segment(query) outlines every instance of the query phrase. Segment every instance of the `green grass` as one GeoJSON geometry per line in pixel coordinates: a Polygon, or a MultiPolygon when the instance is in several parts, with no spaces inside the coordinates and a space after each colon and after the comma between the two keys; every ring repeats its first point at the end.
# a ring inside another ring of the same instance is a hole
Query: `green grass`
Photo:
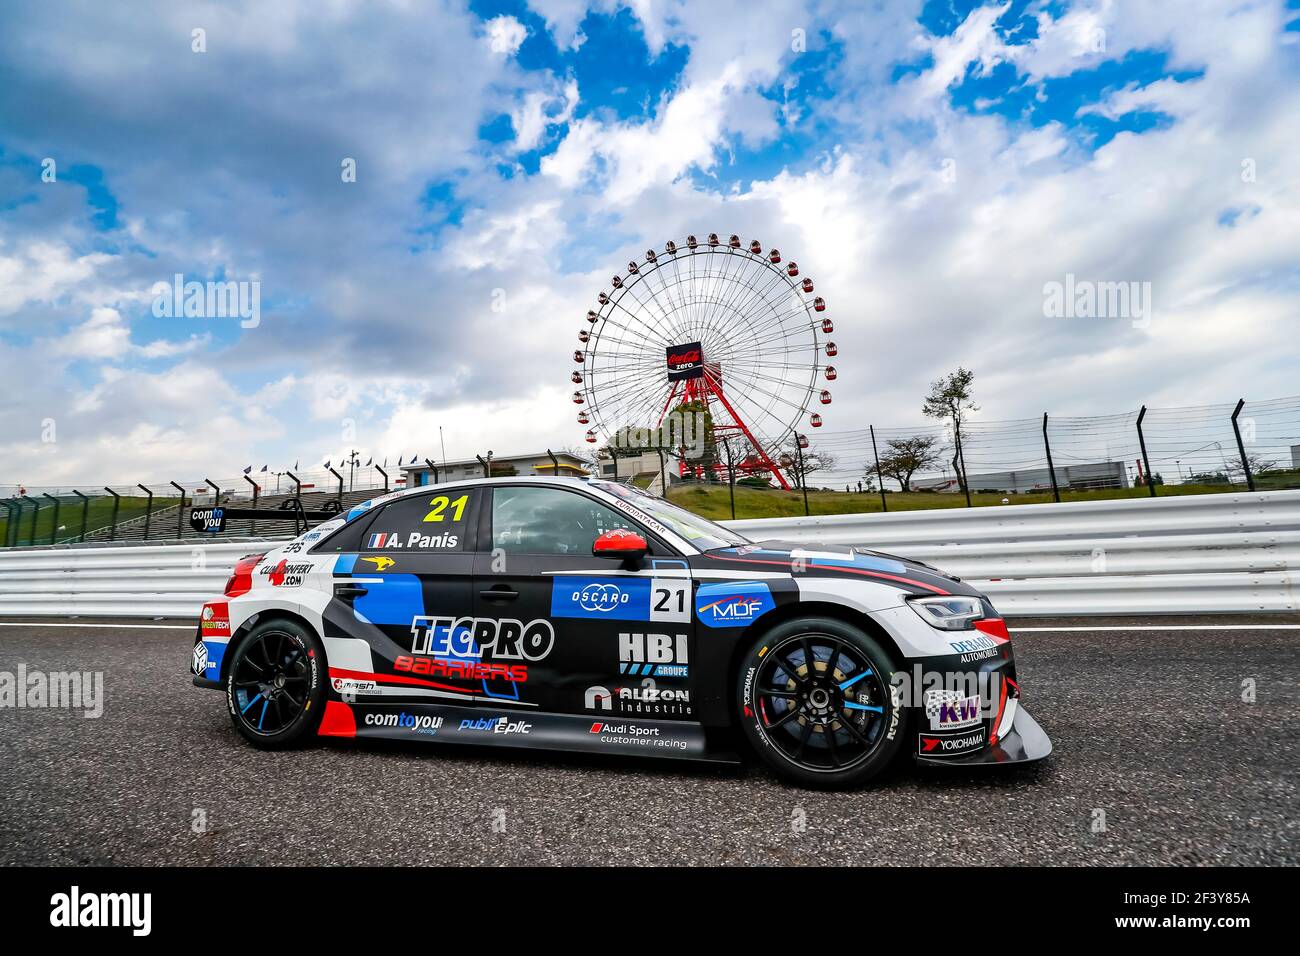
{"type": "MultiPolygon", "coordinates": [[[[735,490],[735,515],[737,519],[795,516],[804,515],[803,495],[799,492],[737,486],[735,490]]],[[[672,502],[710,519],[723,520],[732,518],[727,485],[687,485],[671,487],[669,497],[672,502]]],[[[881,512],[882,504],[879,492],[861,494],[810,490],[808,494],[809,512],[813,515],[824,515],[881,512]]],[[[966,507],[965,496],[960,493],[886,492],[889,512],[966,507]]],[[[1049,491],[1023,494],[972,493],[972,504],[977,507],[1001,505],[1004,497],[1011,504],[1032,504],[1053,502],[1053,494],[1049,491]]],[[[1085,501],[1147,497],[1149,492],[1144,488],[1069,492],[1062,490],[1061,501],[1085,501]]],[[[1243,486],[1205,485],[1157,486],[1158,496],[1216,493],[1246,490],[1243,486]]]]}
{"type": "MultiPolygon", "coordinates": [[[[54,531],[54,503],[48,499],[36,497],[24,504],[18,523],[18,545],[50,544],[52,531],[56,542],[60,543],[76,540],[81,528],[82,501],[74,497],[60,498],[58,521],[61,530],[54,531]],[[33,535],[33,505],[38,502],[40,506],[33,535]]],[[[91,498],[87,508],[86,533],[110,526],[113,516],[113,499],[109,497],[91,498]]],[[[145,515],[147,497],[124,497],[120,501],[118,524],[145,515]]],[[[9,511],[0,507],[0,545],[9,542],[9,511]]],[[[152,510],[156,520],[158,512],[176,505],[180,499],[154,497],[152,510]]],[[[167,537],[167,528],[153,523],[150,536],[167,537]]],[[[173,537],[176,529],[173,523],[169,528],[173,537]]]]}

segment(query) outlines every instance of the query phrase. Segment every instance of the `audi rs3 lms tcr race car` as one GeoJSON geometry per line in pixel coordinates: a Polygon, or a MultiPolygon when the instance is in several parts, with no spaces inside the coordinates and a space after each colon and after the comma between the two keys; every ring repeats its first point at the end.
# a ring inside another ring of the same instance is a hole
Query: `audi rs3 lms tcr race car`
{"type": "MultiPolygon", "coordinates": [[[[586,479],[496,478],[413,488],[383,495],[325,521],[280,548],[239,560],[222,595],[203,605],[191,662],[195,685],[222,690],[236,730],[257,747],[280,748],[310,737],[377,737],[734,762],[749,748],[780,775],[808,787],[862,785],[904,753],[925,766],[1020,764],[1048,756],[1050,740],[1022,706],[1008,627],[985,596],[932,567],[858,547],[756,542],[628,485],[586,479]]],[[[219,509],[191,518],[212,531],[224,526],[219,509]]]]}

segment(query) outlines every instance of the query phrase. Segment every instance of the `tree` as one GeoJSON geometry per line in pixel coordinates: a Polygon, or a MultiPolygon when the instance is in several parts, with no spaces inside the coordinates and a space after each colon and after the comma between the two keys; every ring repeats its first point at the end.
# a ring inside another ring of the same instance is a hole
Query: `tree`
{"type": "Polygon", "coordinates": [[[803,488],[807,476],[819,471],[825,471],[835,468],[836,458],[829,453],[816,450],[810,447],[803,449],[801,460],[796,437],[791,439],[790,444],[779,452],[776,464],[793,480],[796,487],[803,488]]]}
{"type": "Polygon", "coordinates": [[[980,410],[973,400],[973,372],[959,366],[957,370],[932,382],[930,393],[924,401],[922,411],[928,417],[951,422],[953,430],[954,454],[953,465],[963,492],[969,493],[962,458],[962,440],[961,427],[967,412],[980,410]]]}
{"type": "MultiPolygon", "coordinates": [[[[1265,459],[1260,453],[1247,454],[1247,462],[1252,475],[1257,476],[1276,467],[1279,462],[1275,459],[1265,459]]],[[[1245,472],[1239,458],[1233,457],[1227,461],[1225,470],[1230,480],[1234,483],[1240,482],[1245,483],[1245,472]]]]}
{"type": "Polygon", "coordinates": [[[938,463],[941,453],[938,437],[934,436],[916,436],[909,438],[887,440],[885,451],[880,460],[880,469],[881,473],[899,482],[901,491],[909,490],[912,477],[914,473],[938,463]]]}

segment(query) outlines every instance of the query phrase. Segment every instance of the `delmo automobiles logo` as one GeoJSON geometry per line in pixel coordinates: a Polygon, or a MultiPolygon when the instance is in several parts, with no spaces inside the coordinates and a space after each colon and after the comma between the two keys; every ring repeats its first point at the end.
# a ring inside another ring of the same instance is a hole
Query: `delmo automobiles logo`
{"type": "Polygon", "coordinates": [[[702,586],[696,596],[697,615],[701,623],[709,627],[745,627],[775,606],[770,590],[766,584],[757,582],[732,582],[732,583],[702,586]]]}

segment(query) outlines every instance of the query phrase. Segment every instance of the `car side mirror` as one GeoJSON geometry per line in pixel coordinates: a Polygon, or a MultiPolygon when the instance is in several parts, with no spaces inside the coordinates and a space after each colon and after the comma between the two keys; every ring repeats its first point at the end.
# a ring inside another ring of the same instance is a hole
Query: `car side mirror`
{"type": "Polygon", "coordinates": [[[596,557],[616,558],[631,562],[638,561],[648,553],[649,548],[645,539],[638,533],[625,529],[613,529],[598,536],[593,543],[592,554],[596,557]]]}

